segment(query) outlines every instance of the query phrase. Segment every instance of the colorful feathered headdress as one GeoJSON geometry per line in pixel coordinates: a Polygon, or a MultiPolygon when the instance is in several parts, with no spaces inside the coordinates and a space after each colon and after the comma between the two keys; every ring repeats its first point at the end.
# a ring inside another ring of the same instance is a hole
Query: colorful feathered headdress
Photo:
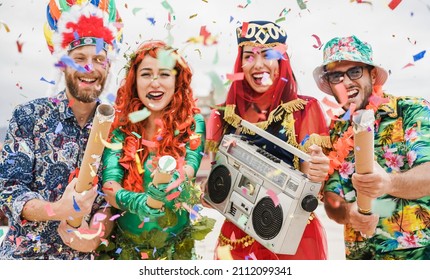
{"type": "Polygon", "coordinates": [[[113,58],[119,51],[122,40],[122,21],[116,8],[114,0],[50,0],[47,9],[47,22],[44,27],[44,32],[48,47],[51,53],[59,57],[78,47],[86,45],[96,45],[100,50],[103,49],[108,52],[108,57],[113,58]]]}

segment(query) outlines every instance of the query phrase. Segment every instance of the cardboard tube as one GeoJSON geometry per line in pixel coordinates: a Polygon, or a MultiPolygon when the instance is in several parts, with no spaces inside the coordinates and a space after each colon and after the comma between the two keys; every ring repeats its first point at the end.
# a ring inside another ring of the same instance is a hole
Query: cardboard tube
{"type": "MultiPolygon", "coordinates": [[[[100,164],[101,158],[104,150],[104,146],[101,139],[106,140],[108,136],[112,122],[113,122],[115,114],[114,108],[108,104],[101,104],[97,107],[88,141],[83,158],[80,168],[77,182],[75,188],[75,190],[79,193],[86,191],[92,188],[94,179],[97,175],[98,168],[100,164]]],[[[81,223],[81,219],[76,219],[74,220],[67,220],[68,224],[74,227],[79,227],[81,223]]]]}
{"type": "MultiPolygon", "coordinates": [[[[159,160],[157,169],[154,171],[152,183],[157,189],[159,184],[166,184],[170,182],[173,174],[176,168],[176,160],[171,156],[162,156],[159,160]]],[[[147,201],[147,205],[152,208],[157,209],[161,209],[165,204],[161,201],[157,200],[150,196],[148,196],[147,201]]]]}
{"type": "MultiPolygon", "coordinates": [[[[355,166],[355,169],[358,174],[365,174],[373,172],[373,166],[374,152],[373,141],[374,137],[372,128],[372,131],[365,131],[359,132],[354,135],[355,166]]],[[[371,214],[371,205],[372,199],[368,197],[357,192],[357,203],[359,212],[363,214],[371,214]]]]}
{"type": "MultiPolygon", "coordinates": [[[[355,170],[357,174],[362,174],[373,173],[374,157],[374,114],[373,110],[359,110],[354,113],[353,119],[354,139],[355,170]]],[[[372,215],[372,198],[369,197],[357,192],[357,204],[359,212],[364,215],[372,215]]],[[[366,236],[371,236],[374,232],[366,232],[366,236]]]]}

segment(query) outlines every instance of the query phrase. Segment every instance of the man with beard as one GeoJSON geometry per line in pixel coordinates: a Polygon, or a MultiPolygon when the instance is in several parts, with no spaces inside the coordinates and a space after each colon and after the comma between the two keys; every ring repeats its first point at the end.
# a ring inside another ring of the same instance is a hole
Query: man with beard
{"type": "Polygon", "coordinates": [[[314,70],[314,78],[319,88],[324,92],[335,97],[346,113],[332,121],[330,133],[333,149],[329,154],[330,162],[329,178],[325,185],[324,200],[325,208],[329,217],[338,223],[345,225],[345,234],[346,259],[400,259],[413,260],[430,259],[430,137],[430,104],[427,100],[417,97],[396,97],[383,92],[381,88],[388,76],[387,71],[373,62],[371,46],[354,36],[340,38],[334,38],[327,43],[324,49],[324,62],[314,70]],[[355,173],[358,168],[354,154],[365,148],[358,145],[354,146],[354,131],[350,123],[355,111],[365,109],[375,118],[375,122],[366,127],[374,140],[374,162],[369,162],[374,171],[367,174],[355,173]],[[373,200],[371,209],[358,209],[356,192],[373,200]]]}
{"type": "MultiPolygon", "coordinates": [[[[108,210],[101,207],[103,201],[95,188],[83,193],[76,192],[75,188],[77,171],[81,164],[90,132],[96,108],[100,103],[98,99],[104,89],[109,73],[111,62],[118,50],[118,44],[122,38],[120,30],[115,24],[120,18],[114,6],[110,7],[98,1],[89,1],[82,5],[69,4],[59,7],[51,0],[47,10],[48,22],[45,26],[45,34],[50,51],[61,61],[57,65],[65,78],[65,89],[52,97],[40,98],[18,106],[14,110],[0,157],[0,208],[9,219],[9,230],[0,249],[0,259],[92,259],[91,254],[101,242],[103,236],[109,233],[111,229],[108,210]],[[69,225],[67,221],[82,220],[81,225],[76,228],[69,225]]],[[[114,1],[109,2],[114,5],[114,1]]]]}

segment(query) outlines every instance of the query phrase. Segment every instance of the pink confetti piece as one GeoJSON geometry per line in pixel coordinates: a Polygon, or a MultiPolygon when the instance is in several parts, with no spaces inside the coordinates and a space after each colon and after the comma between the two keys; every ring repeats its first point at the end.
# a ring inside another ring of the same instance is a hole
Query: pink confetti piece
{"type": "Polygon", "coordinates": [[[317,49],[320,49],[322,47],[322,43],[320,39],[316,34],[312,34],[312,36],[316,39],[317,43],[317,45],[314,44],[313,47],[317,49]]]}
{"type": "Polygon", "coordinates": [[[148,254],[145,252],[141,252],[141,259],[143,260],[144,259],[148,259],[148,254]]]}
{"type": "Polygon", "coordinates": [[[107,215],[99,212],[95,214],[94,215],[93,220],[93,224],[96,224],[106,219],[107,215]]]}
{"type": "Polygon", "coordinates": [[[117,215],[113,215],[109,220],[109,221],[113,221],[122,216],[119,214],[115,214],[117,215]]]}
{"type": "Polygon", "coordinates": [[[22,242],[22,238],[21,237],[17,237],[15,241],[15,243],[17,246],[18,248],[22,242]]]}
{"type": "Polygon", "coordinates": [[[274,191],[269,189],[270,190],[267,190],[266,194],[269,195],[269,196],[272,200],[274,204],[274,205],[276,208],[279,204],[279,199],[275,193],[274,191]]]}
{"type": "Polygon", "coordinates": [[[340,102],[340,104],[339,104],[341,107],[346,104],[348,100],[348,96],[346,88],[342,81],[338,84],[334,85],[335,88],[338,93],[338,97],[340,102]]]}
{"type": "Polygon", "coordinates": [[[55,214],[53,210],[51,205],[49,204],[48,203],[45,207],[46,212],[49,217],[55,216],[55,214]]]}
{"type": "Polygon", "coordinates": [[[142,139],[141,142],[144,146],[151,148],[155,148],[158,147],[158,143],[144,139],[142,139]]]}
{"type": "Polygon", "coordinates": [[[414,66],[414,64],[413,63],[410,63],[406,64],[406,65],[401,68],[404,69],[408,67],[414,66]]]}
{"type": "Polygon", "coordinates": [[[166,196],[166,198],[169,202],[170,201],[176,198],[180,195],[180,193],[182,192],[179,191],[175,192],[166,196]]]}
{"type": "Polygon", "coordinates": [[[236,237],[234,232],[233,231],[230,237],[230,239],[232,242],[236,241],[236,237]]]}
{"type": "Polygon", "coordinates": [[[257,260],[257,258],[253,252],[252,251],[249,255],[250,258],[254,260],[257,260]]]}
{"type": "Polygon", "coordinates": [[[328,97],[325,97],[322,99],[322,103],[331,108],[336,109],[338,109],[342,107],[336,102],[331,101],[328,97]]]}
{"type": "Polygon", "coordinates": [[[241,73],[226,74],[227,79],[233,81],[243,80],[244,78],[244,74],[243,72],[239,72],[241,73]]]}

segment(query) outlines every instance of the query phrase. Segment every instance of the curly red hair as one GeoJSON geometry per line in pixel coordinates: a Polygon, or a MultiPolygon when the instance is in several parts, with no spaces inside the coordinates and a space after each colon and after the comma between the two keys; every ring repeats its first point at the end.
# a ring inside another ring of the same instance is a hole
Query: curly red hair
{"type": "Polygon", "coordinates": [[[149,55],[156,58],[158,50],[171,50],[178,58],[175,65],[176,75],[175,91],[172,101],[165,107],[161,125],[163,128],[153,141],[159,145],[154,149],[155,155],[153,163],[162,155],[171,155],[180,163],[179,159],[185,156],[186,151],[184,143],[188,142],[195,122],[193,116],[201,111],[196,106],[191,85],[192,74],[191,70],[177,52],[161,41],[150,41],[142,44],[131,58],[129,64],[129,68],[126,74],[125,83],[118,89],[115,108],[116,108],[116,114],[115,119],[112,125],[112,130],[118,128],[125,133],[126,137],[123,147],[123,155],[119,161],[129,168],[125,170],[123,182],[123,187],[128,190],[139,192],[143,192],[143,175],[139,174],[135,157],[137,153],[142,164],[147,158],[150,151],[149,148],[143,145],[141,140],[136,137],[133,132],[140,134],[145,139],[145,131],[147,120],[134,123],[130,122],[128,115],[133,112],[144,109],[144,105],[138,97],[136,81],[137,76],[136,74],[138,67],[145,56],[149,55]]]}

